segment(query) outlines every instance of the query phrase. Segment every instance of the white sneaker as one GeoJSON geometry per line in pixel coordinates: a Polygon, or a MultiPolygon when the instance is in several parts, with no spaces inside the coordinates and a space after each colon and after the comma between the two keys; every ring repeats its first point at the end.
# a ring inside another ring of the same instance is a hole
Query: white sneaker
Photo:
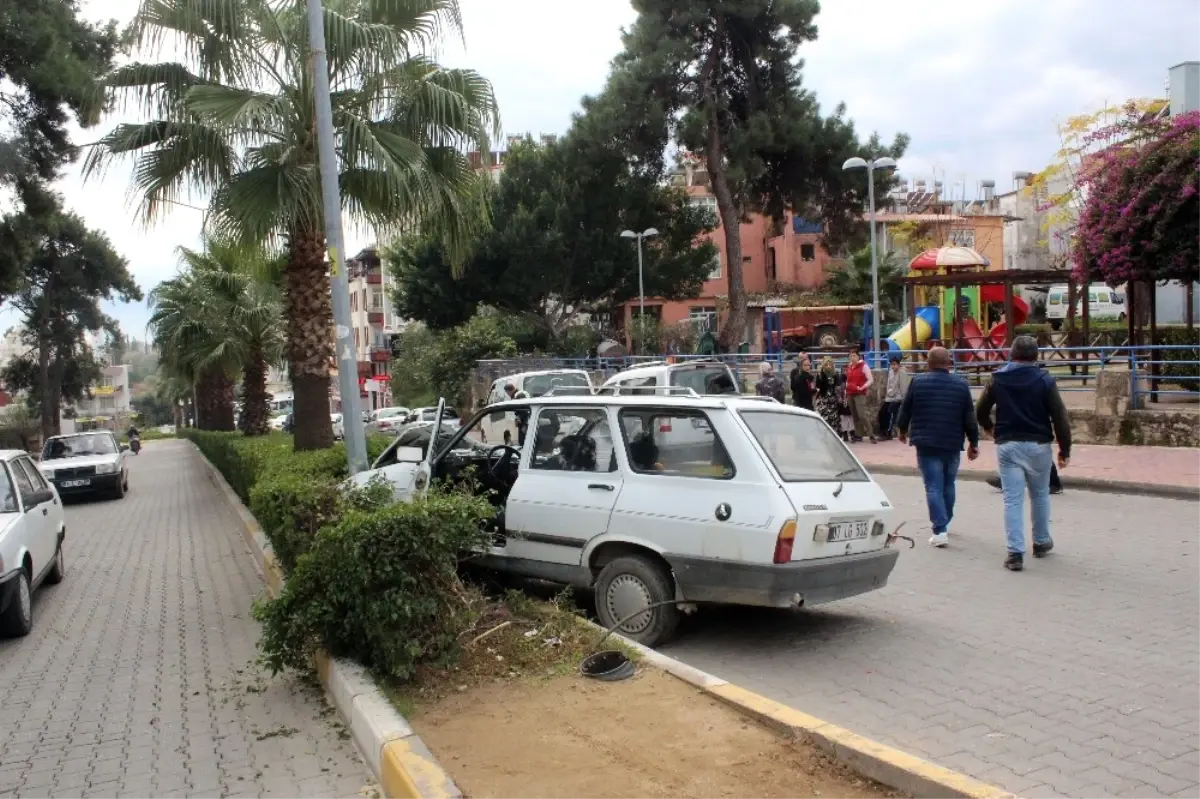
{"type": "Polygon", "coordinates": [[[929,544],[934,547],[941,548],[947,546],[948,542],[948,533],[944,532],[939,534],[933,534],[929,540],[929,544]]]}

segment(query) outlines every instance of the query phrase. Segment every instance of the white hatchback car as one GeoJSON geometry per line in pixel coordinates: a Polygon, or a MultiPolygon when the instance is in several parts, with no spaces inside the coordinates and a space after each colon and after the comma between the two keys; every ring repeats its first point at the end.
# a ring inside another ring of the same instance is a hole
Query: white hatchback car
{"type": "Polygon", "coordinates": [[[66,576],[62,546],[65,535],[64,511],[55,488],[47,482],[24,451],[0,451],[0,634],[7,636],[25,636],[32,628],[32,592],[43,582],[51,584],[60,582],[66,576]]]}
{"type": "Polygon", "coordinates": [[[377,460],[372,469],[352,478],[360,485],[379,475],[391,484],[398,499],[407,499],[430,484],[474,467],[478,486],[499,504],[494,545],[480,556],[485,567],[592,590],[600,621],[649,646],[663,643],[675,632],[680,612],[700,603],[723,603],[786,608],[830,602],[884,587],[899,555],[885,534],[895,512],[885,494],[839,437],[813,412],[747,397],[683,395],[677,390],[669,395],[546,396],[503,403],[481,410],[452,435],[424,448],[402,436],[377,460]],[[483,441],[483,424],[490,415],[518,411],[530,414],[529,432],[522,447],[483,441]],[[681,428],[705,433],[676,440],[663,432],[681,428]]]}

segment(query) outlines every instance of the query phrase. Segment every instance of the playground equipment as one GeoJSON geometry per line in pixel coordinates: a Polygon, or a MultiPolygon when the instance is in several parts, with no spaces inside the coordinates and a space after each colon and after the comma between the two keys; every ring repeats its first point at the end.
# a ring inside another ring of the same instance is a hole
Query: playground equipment
{"type": "Polygon", "coordinates": [[[935,332],[940,333],[940,308],[936,306],[923,306],[916,309],[917,342],[912,341],[912,327],[908,324],[904,324],[886,339],[886,346],[891,353],[917,349],[931,338],[935,338],[935,332]]]}

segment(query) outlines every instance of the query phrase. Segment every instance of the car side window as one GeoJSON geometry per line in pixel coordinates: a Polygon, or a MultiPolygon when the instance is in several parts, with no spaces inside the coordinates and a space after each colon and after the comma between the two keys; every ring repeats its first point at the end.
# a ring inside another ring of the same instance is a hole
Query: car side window
{"type": "Polygon", "coordinates": [[[601,409],[557,408],[544,408],[537,416],[531,464],[531,468],[538,470],[573,471],[600,473],[617,471],[614,442],[606,412],[601,409]]]}
{"type": "Polygon", "coordinates": [[[19,459],[11,463],[13,474],[17,488],[23,496],[27,496],[35,492],[34,484],[28,474],[21,468],[19,459]]]}
{"type": "Polygon", "coordinates": [[[15,490],[14,485],[7,466],[0,466],[0,507],[4,513],[14,513],[19,511],[19,507],[15,490]]]}
{"type": "Polygon", "coordinates": [[[33,486],[35,491],[46,490],[49,486],[35,465],[27,457],[20,457],[13,463],[20,467],[26,474],[33,486]]]}
{"type": "Polygon", "coordinates": [[[716,479],[730,479],[735,475],[734,463],[705,413],[686,409],[623,409],[619,415],[627,455],[632,469],[637,473],[716,479]]]}

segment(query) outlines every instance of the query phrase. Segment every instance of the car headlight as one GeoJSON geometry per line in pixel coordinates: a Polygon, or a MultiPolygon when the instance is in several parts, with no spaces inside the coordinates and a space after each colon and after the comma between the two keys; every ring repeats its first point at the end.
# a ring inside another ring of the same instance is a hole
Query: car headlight
{"type": "Polygon", "coordinates": [[[96,474],[108,474],[115,473],[118,469],[117,463],[104,463],[96,465],[96,474]]]}

